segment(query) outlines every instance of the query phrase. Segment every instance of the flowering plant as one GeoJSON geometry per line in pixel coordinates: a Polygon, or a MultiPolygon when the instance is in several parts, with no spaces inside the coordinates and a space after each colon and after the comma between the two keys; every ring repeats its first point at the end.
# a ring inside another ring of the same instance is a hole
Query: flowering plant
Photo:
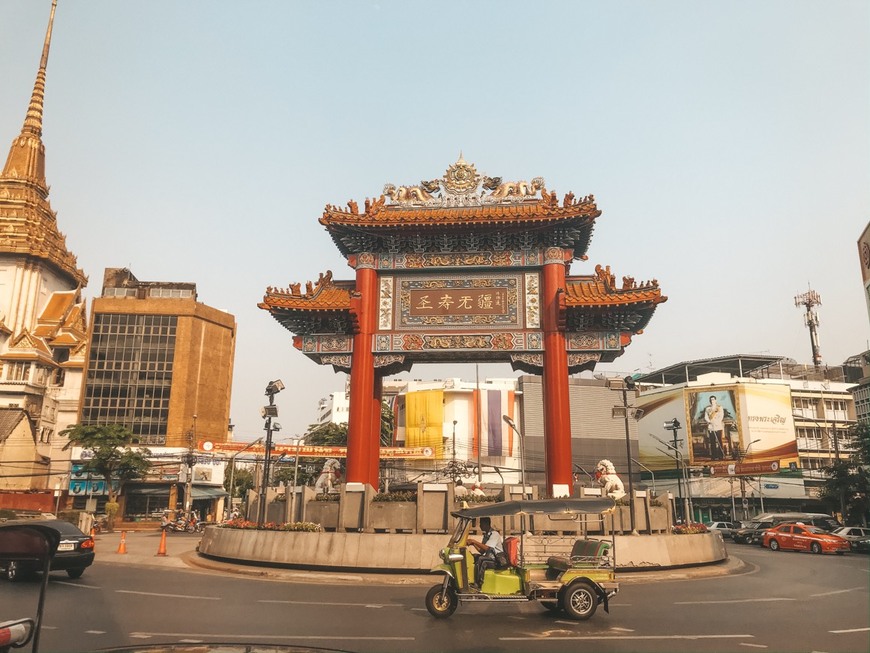
{"type": "Polygon", "coordinates": [[[692,523],[688,524],[678,524],[673,527],[672,532],[675,534],[692,534],[705,533],[709,532],[706,526],[702,523],[692,523]]]}
{"type": "Polygon", "coordinates": [[[225,521],[217,526],[224,528],[247,530],[289,531],[314,532],[320,532],[323,530],[320,524],[309,522],[290,522],[286,523],[266,522],[260,526],[257,522],[247,520],[240,518],[225,521]]]}

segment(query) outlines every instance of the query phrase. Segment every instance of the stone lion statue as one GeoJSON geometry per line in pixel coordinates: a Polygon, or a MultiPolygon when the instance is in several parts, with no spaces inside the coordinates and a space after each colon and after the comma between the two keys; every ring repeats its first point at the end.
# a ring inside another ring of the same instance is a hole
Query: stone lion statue
{"type": "Polygon", "coordinates": [[[321,472],[316,481],[314,487],[317,492],[322,494],[337,492],[336,487],[338,483],[338,478],[340,474],[340,464],[338,460],[334,459],[328,459],[325,462],[321,472]]]}
{"type": "Polygon", "coordinates": [[[611,461],[606,459],[601,459],[596,466],[595,477],[597,482],[603,489],[603,494],[609,496],[615,500],[620,499],[626,495],[623,483],[616,473],[615,467],[611,461]]]}

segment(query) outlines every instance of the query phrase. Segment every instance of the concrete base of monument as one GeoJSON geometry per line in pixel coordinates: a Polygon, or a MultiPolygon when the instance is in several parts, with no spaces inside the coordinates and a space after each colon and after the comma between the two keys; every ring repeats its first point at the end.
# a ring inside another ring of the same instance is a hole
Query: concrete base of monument
{"type": "MultiPolygon", "coordinates": [[[[212,527],[207,527],[199,546],[200,556],[238,563],[315,570],[349,570],[391,573],[399,571],[414,573],[427,572],[440,561],[439,552],[448,542],[449,534],[397,534],[342,532],[295,532],[261,531],[212,527]]],[[[618,571],[658,570],[703,565],[720,562],[728,558],[723,540],[718,533],[672,535],[616,535],[615,540],[615,558],[618,571]]],[[[546,547],[548,541],[565,540],[564,536],[536,536],[529,536],[537,547],[546,547]]]]}

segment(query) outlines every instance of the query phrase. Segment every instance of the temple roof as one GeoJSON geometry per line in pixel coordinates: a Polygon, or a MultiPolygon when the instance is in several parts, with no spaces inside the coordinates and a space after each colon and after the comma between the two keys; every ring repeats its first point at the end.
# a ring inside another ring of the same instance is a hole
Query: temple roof
{"type": "Polygon", "coordinates": [[[297,334],[305,334],[318,332],[333,333],[352,333],[356,324],[356,320],[351,311],[351,296],[355,286],[355,281],[333,281],[331,271],[321,273],[317,283],[307,282],[305,292],[302,292],[301,283],[290,284],[286,289],[268,287],[263,300],[257,307],[269,311],[277,321],[290,331],[297,334]]]}
{"type": "MultiPolygon", "coordinates": [[[[344,256],[365,251],[386,251],[404,249],[419,251],[420,247],[435,250],[444,246],[444,242],[407,243],[400,240],[422,235],[452,237],[472,236],[471,242],[477,244],[486,240],[486,234],[510,240],[509,247],[558,246],[572,249],[575,258],[583,258],[590,242],[595,219],[601,215],[592,195],[576,199],[573,193],[566,194],[560,202],[555,191],[547,191],[543,177],[536,177],[529,181],[503,182],[501,177],[482,176],[460,156],[459,160],[449,168],[442,178],[405,186],[386,185],[378,199],[365,201],[362,214],[356,201],[349,201],[346,208],[328,205],[320,220],[344,256]]],[[[451,244],[461,249],[462,243],[451,244]]]]}
{"type": "MultiPolygon", "coordinates": [[[[668,300],[663,296],[656,280],[638,283],[632,277],[624,277],[622,287],[618,288],[609,267],[596,266],[596,274],[592,276],[576,276],[566,278],[565,299],[566,322],[569,331],[597,329],[614,329],[638,333],[648,324],[658,304],[668,300]]],[[[352,305],[355,285],[354,281],[333,281],[331,271],[326,271],[315,284],[309,282],[304,293],[300,284],[291,284],[288,289],[269,287],[263,300],[258,307],[271,313],[275,319],[293,333],[300,335],[319,333],[353,333],[357,324],[352,305]]]]}
{"type": "Polygon", "coordinates": [[[611,272],[609,266],[603,267],[597,264],[594,276],[579,276],[566,278],[565,303],[568,330],[575,331],[590,329],[614,329],[639,333],[644,329],[651,319],[658,304],[666,302],[668,298],[662,294],[656,279],[639,283],[632,277],[623,277],[621,287],[617,287],[615,277],[611,272]]]}
{"type": "Polygon", "coordinates": [[[52,7],[39,68],[31,99],[21,132],[12,142],[5,166],[0,175],[0,254],[17,254],[34,257],[48,262],[77,285],[86,286],[87,278],[82,270],[77,267],[76,257],[67,249],[65,236],[59,232],[55,214],[48,200],[48,187],[45,177],[45,149],[42,140],[42,124],[46,71],[56,0],[52,7]]]}

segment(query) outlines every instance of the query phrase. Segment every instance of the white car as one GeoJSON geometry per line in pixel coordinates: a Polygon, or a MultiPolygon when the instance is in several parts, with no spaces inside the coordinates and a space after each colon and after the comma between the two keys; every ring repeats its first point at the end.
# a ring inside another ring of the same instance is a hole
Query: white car
{"type": "Polygon", "coordinates": [[[709,531],[719,531],[724,539],[732,538],[733,530],[738,527],[730,522],[716,521],[714,522],[707,522],[704,524],[709,531]]]}

